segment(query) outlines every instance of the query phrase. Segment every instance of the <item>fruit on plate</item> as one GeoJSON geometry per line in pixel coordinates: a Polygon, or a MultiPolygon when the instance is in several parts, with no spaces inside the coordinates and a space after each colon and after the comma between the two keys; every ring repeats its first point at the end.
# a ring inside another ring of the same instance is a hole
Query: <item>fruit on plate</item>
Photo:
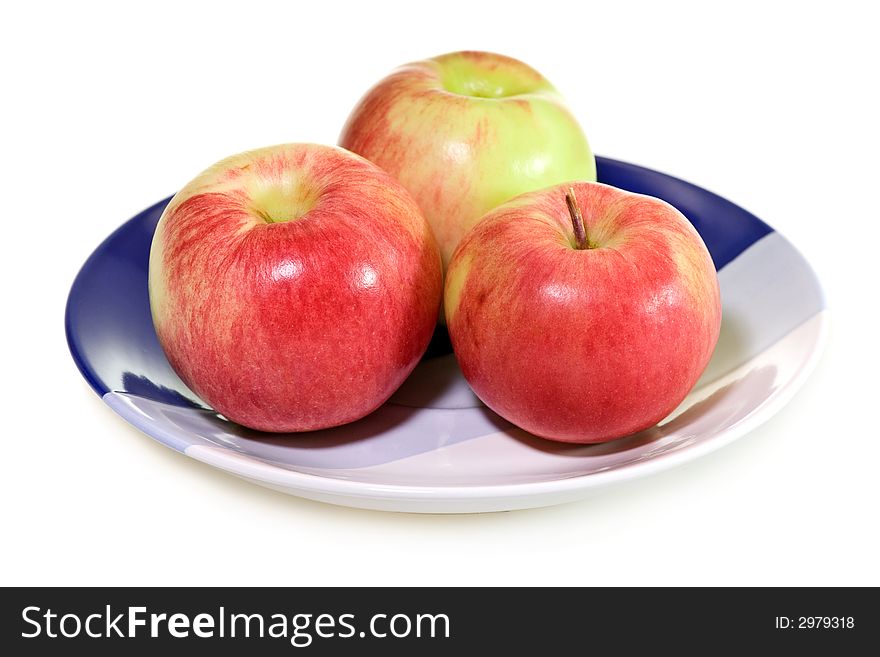
{"type": "Polygon", "coordinates": [[[445,305],[450,338],[463,373],[480,400],[507,420],[536,435],[565,442],[584,443],[604,442],[645,429],[665,418],[687,395],[708,363],[719,335],[721,312],[719,289],[713,260],[695,229],[678,210],[661,200],[597,183],[581,182],[522,195],[490,212],[461,242],[449,266],[445,287],[445,305]]]}
{"type": "Polygon", "coordinates": [[[569,180],[596,180],[595,160],[583,132],[555,89],[541,74],[520,61],[497,54],[470,51],[452,53],[402,66],[371,88],[353,110],[340,135],[338,144],[375,162],[400,181],[412,193],[433,228],[445,267],[459,241],[486,212],[515,196],[569,180]]]}
{"type": "Polygon", "coordinates": [[[436,323],[442,290],[440,258],[431,230],[412,197],[385,172],[363,158],[335,147],[292,143],[243,153],[216,163],[184,187],[169,203],[157,226],[150,253],[149,288],[154,325],[167,358],[184,382],[219,413],[247,427],[272,432],[303,431],[331,427],[361,418],[381,405],[400,385],[422,356],[436,323]]]}

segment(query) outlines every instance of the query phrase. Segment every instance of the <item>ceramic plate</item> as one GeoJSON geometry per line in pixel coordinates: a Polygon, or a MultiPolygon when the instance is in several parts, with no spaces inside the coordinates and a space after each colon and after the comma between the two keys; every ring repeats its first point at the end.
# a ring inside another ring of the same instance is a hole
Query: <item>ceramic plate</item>
{"type": "Polygon", "coordinates": [[[624,189],[659,197],[679,208],[703,236],[718,269],[723,303],[723,322],[718,346],[704,375],[680,407],[656,427],[615,442],[590,446],[559,444],[536,438],[508,423],[480,403],[462,377],[441,336],[437,336],[427,356],[392,399],[369,417],[344,427],[305,434],[276,435],[250,431],[229,422],[211,410],[174,374],[159,345],[151,322],[147,288],[148,257],[152,235],[168,198],[132,218],[106,239],[87,260],[72,286],[66,311],[66,330],[71,353],[85,379],[112,409],[132,425],[174,450],[259,484],[299,496],[349,506],[411,512],[485,512],[544,506],[582,498],[599,487],[666,469],[723,446],[765,421],[788,401],[811,370],[821,350],[828,322],[821,288],[809,265],[791,244],[758,218],[715,194],[665,174],[610,159],[598,158],[598,180],[624,189]]]}

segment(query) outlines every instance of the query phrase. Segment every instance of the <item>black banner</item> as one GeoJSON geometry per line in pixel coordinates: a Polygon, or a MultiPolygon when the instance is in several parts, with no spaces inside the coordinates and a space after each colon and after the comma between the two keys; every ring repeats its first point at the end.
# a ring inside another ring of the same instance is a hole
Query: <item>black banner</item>
{"type": "Polygon", "coordinates": [[[147,647],[168,654],[193,654],[193,650],[209,650],[213,654],[346,654],[363,653],[438,655],[460,650],[511,650],[515,654],[549,650],[587,652],[600,647],[623,651],[647,647],[715,653],[718,649],[802,650],[828,650],[830,654],[844,654],[876,643],[880,608],[875,589],[582,589],[517,588],[505,589],[375,589],[359,588],[187,589],[141,588],[28,589],[3,589],[2,616],[2,644],[5,654],[60,654],[81,649],[91,655],[119,655],[131,648],[147,647]]]}

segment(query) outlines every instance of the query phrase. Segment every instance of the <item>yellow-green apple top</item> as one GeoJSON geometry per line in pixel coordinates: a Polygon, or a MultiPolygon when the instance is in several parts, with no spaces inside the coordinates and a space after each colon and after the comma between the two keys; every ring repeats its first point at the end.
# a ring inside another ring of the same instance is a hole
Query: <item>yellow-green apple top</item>
{"type": "Polygon", "coordinates": [[[371,88],[355,107],[342,131],[338,144],[376,163],[400,181],[415,198],[432,227],[446,267],[459,241],[485,213],[516,195],[570,180],[596,180],[595,160],[582,129],[552,85],[537,71],[516,59],[492,53],[467,51],[448,54],[402,66],[371,88]]]}

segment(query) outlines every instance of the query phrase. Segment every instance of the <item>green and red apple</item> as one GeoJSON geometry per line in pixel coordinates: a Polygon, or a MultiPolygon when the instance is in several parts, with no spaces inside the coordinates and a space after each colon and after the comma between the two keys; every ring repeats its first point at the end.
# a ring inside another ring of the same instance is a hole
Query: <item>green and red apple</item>
{"type": "Polygon", "coordinates": [[[720,333],[721,308],[718,283],[712,259],[696,230],[677,209],[660,200],[589,181],[524,194],[490,212],[461,242],[450,263],[444,288],[448,332],[463,374],[483,403],[507,420],[536,435],[560,441],[579,443],[604,442],[653,426],[673,411],[690,391],[708,363],[720,333]]]}
{"type": "Polygon", "coordinates": [[[549,81],[531,67],[515,59],[489,52],[456,52],[402,66],[371,88],[355,107],[341,133],[338,144],[373,161],[401,182],[413,195],[431,225],[439,245],[445,267],[460,240],[486,212],[517,195],[569,180],[596,180],[595,160],[583,131],[549,81]]]}
{"type": "Polygon", "coordinates": [[[150,255],[149,288],[152,313],[158,338],[173,368],[191,389],[226,418],[255,429],[277,432],[323,429],[359,419],[378,407],[398,388],[424,353],[437,320],[443,282],[439,253],[427,222],[409,193],[391,176],[363,158],[334,147],[293,143],[239,154],[215,164],[186,185],[170,202],[157,225],[150,255]]]}

